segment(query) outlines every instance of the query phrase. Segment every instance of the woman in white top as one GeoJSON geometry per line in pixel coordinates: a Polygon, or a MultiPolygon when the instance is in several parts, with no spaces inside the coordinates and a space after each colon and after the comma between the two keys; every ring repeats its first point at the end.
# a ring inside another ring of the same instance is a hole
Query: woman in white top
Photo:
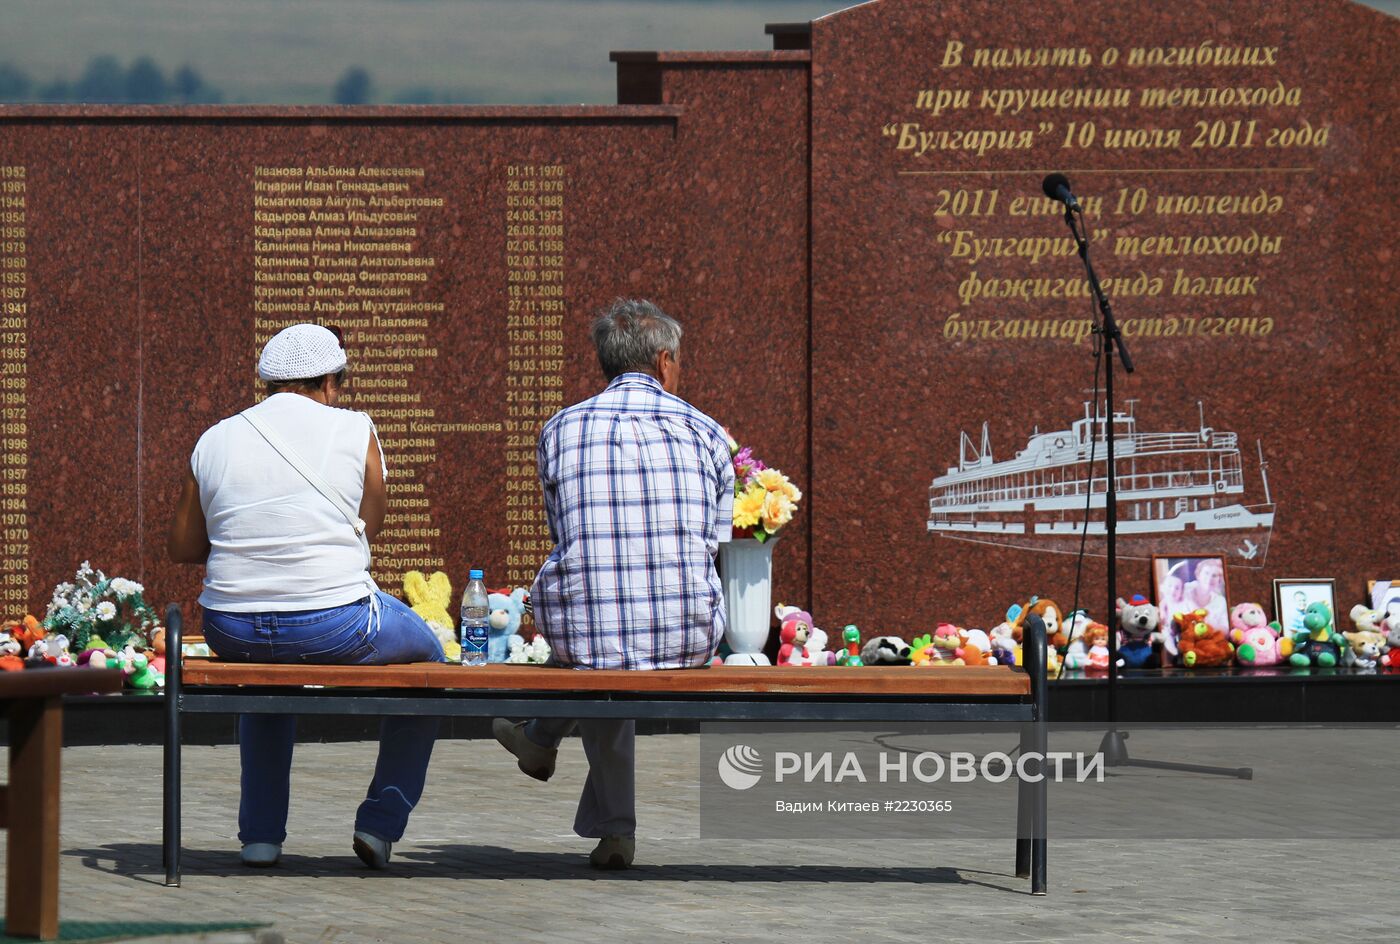
{"type": "MultiPolygon", "coordinates": [[[[170,533],[167,549],[175,562],[206,564],[201,603],[206,641],[220,658],[232,661],[379,664],[443,660],[441,645],[428,625],[402,602],[378,589],[370,575],[369,541],[381,528],[386,510],[385,465],[370,417],[335,406],[345,381],[347,361],[336,332],[313,324],[298,324],[281,331],[266,344],[257,368],[269,394],[262,402],[209,428],[196,444],[170,533]]],[[[356,817],[352,847],[368,866],[382,869],[421,795],[438,724],[437,718],[384,718],[376,773],[356,817]]],[[[256,866],[275,865],[285,840],[295,716],[259,714],[239,717],[242,787],[239,820],[243,862],[256,866]]]]}

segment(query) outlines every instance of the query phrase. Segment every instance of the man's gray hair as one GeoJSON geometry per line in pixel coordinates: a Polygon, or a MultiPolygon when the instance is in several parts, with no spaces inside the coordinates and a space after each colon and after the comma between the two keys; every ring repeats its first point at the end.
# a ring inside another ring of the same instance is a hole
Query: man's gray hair
{"type": "Polygon", "coordinates": [[[654,372],[657,358],[662,351],[668,351],[674,356],[678,356],[682,333],[680,324],[650,301],[637,299],[617,299],[593,322],[591,334],[603,372],[608,380],[631,371],[654,372]]]}

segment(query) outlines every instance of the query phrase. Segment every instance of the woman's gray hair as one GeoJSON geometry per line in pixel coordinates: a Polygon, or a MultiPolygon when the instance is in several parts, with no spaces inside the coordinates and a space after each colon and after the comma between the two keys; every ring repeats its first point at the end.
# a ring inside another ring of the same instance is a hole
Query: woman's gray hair
{"type": "Polygon", "coordinates": [[[655,370],[656,361],[661,351],[668,351],[674,356],[678,356],[682,333],[680,324],[651,302],[638,299],[617,299],[592,323],[591,334],[603,372],[609,381],[624,373],[635,371],[650,373],[655,370]]]}

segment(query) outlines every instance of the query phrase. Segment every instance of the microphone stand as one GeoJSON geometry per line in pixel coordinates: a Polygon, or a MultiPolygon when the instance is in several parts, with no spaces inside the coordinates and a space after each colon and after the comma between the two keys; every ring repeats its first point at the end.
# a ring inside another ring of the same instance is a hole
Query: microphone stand
{"type": "MultiPolygon", "coordinates": [[[[1107,603],[1106,613],[1114,613],[1116,609],[1117,492],[1115,458],[1114,361],[1116,355],[1126,373],[1133,373],[1135,368],[1113,314],[1111,303],[1102,288],[1090,259],[1087,227],[1077,204],[1066,201],[1064,219],[1076,243],[1099,314],[1093,333],[1099,336],[1094,353],[1101,349],[1106,358],[1105,387],[1107,422],[1106,434],[1106,490],[1105,507],[1107,603]]],[[[1118,627],[1110,625],[1107,699],[1109,728],[1099,746],[1107,766],[1132,766],[1229,776],[1247,780],[1252,779],[1252,768],[1227,768],[1159,761],[1132,759],[1126,746],[1127,733],[1117,729],[1118,713],[1118,627]]],[[[1093,468],[1089,472],[1089,488],[1093,488],[1093,468]]]]}

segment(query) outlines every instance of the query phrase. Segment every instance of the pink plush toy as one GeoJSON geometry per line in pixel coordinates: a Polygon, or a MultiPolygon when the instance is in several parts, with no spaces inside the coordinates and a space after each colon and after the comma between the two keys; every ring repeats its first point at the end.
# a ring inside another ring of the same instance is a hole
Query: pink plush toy
{"type": "Polygon", "coordinates": [[[1291,650],[1291,644],[1286,640],[1281,640],[1280,636],[1269,624],[1262,606],[1256,603],[1241,603],[1232,608],[1230,619],[1231,625],[1230,639],[1236,645],[1236,658],[1239,664],[1246,666],[1270,666],[1280,664],[1287,656],[1286,648],[1291,650]]]}
{"type": "Polygon", "coordinates": [[[1400,669],[1400,612],[1386,617],[1382,623],[1382,628],[1385,634],[1386,641],[1380,662],[1382,666],[1394,669],[1400,669]]]}
{"type": "Polygon", "coordinates": [[[810,627],[795,617],[785,620],[780,628],[780,647],[777,660],[779,665],[801,666],[810,665],[805,649],[810,627]]]}
{"type": "Polygon", "coordinates": [[[826,634],[814,625],[810,613],[794,607],[780,605],[774,609],[780,621],[780,647],[776,664],[798,666],[829,665],[834,662],[835,655],[825,651],[826,634]]]}
{"type": "Polygon", "coordinates": [[[962,646],[962,638],[957,626],[950,623],[939,623],[935,629],[932,639],[932,661],[937,662],[953,663],[959,658],[958,654],[962,646]]]}

